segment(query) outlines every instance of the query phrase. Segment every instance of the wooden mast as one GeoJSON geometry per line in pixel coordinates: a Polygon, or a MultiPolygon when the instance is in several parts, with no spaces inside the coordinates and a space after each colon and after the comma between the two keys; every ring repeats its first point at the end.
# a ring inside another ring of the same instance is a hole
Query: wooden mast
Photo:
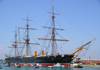
{"type": "Polygon", "coordinates": [[[15,32],[15,42],[14,43],[16,44],[12,46],[14,47],[7,47],[10,48],[15,48],[15,58],[16,56],[16,50],[17,48],[21,48],[22,47],[17,47],[17,43],[16,45],[17,41],[17,27],[15,27],[15,31],[12,32],[15,32]]]}
{"type": "Polygon", "coordinates": [[[27,28],[26,27],[27,31],[26,40],[26,56],[28,56],[28,50],[29,40],[28,36],[29,34],[29,28],[28,21],[32,21],[33,20],[29,20],[28,17],[28,12],[27,14],[27,19],[23,19],[23,20],[27,20],[27,26],[26,24],[27,28]]]}
{"type": "Polygon", "coordinates": [[[16,50],[17,44],[16,46],[17,38],[17,29],[15,29],[15,58],[16,56],[16,50]]]}
{"type": "Polygon", "coordinates": [[[32,21],[30,20],[28,20],[28,12],[27,14],[27,20],[26,18],[27,22],[27,31],[26,42],[26,56],[28,56],[28,48],[29,42],[28,33],[29,29],[28,28],[29,24],[28,26],[28,21],[32,21]]]}
{"type": "Polygon", "coordinates": [[[26,24],[27,27],[26,28],[18,27],[18,29],[27,29],[27,33],[25,42],[17,42],[17,31],[15,31],[15,43],[14,41],[15,45],[12,45],[15,47],[7,47],[10,48],[15,48],[15,58],[16,56],[16,48],[23,48],[21,47],[17,47],[16,43],[21,43],[26,44],[26,56],[28,56],[28,48],[29,44],[39,45],[41,44],[35,43],[29,43],[29,41],[30,41],[28,37],[29,35],[29,29],[33,30],[37,30],[33,28],[29,28],[28,21],[32,21],[33,20],[29,20],[28,17],[28,12],[27,15],[27,19],[23,19],[23,20],[27,20],[27,26],[26,24]]]}
{"type": "Polygon", "coordinates": [[[52,6],[52,16],[53,24],[52,35],[52,40],[53,44],[52,45],[53,51],[53,55],[55,55],[54,44],[55,35],[54,26],[54,17],[55,19],[54,12],[54,6],[52,6]]]}
{"type": "Polygon", "coordinates": [[[16,42],[18,43],[22,43],[26,44],[26,56],[28,56],[28,48],[29,44],[31,44],[40,45],[37,43],[29,43],[29,41],[30,41],[28,37],[29,35],[29,29],[33,30],[37,30],[33,28],[29,28],[28,21],[32,21],[33,20],[29,20],[28,17],[28,12],[27,15],[27,19],[23,19],[23,20],[27,20],[27,25],[26,26],[28,27],[24,28],[19,27],[19,29],[27,29],[26,41],[25,39],[26,42],[16,42]]]}
{"type": "Polygon", "coordinates": [[[55,18],[54,14],[58,15],[60,14],[54,13],[54,11],[53,0],[52,1],[52,12],[47,12],[49,13],[53,14],[52,15],[53,27],[47,27],[44,26],[42,27],[46,28],[52,29],[52,39],[40,38],[37,39],[46,40],[52,40],[52,45],[53,55],[55,55],[55,51],[54,46],[55,48],[55,43],[53,42],[58,41],[68,41],[68,40],[56,39],[55,38],[55,29],[59,30],[63,30],[64,29],[55,28],[54,24],[55,26],[54,22],[54,18],[55,18]]]}

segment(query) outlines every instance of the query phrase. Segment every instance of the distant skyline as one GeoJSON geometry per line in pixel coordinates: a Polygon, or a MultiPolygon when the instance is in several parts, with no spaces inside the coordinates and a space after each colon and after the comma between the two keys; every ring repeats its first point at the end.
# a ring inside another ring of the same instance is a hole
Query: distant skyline
{"type": "MultiPolygon", "coordinates": [[[[64,38],[70,40],[63,45],[61,43],[61,46],[59,48],[61,49],[67,54],[74,52],[76,49],[77,48],[89,41],[95,38],[97,39],[92,43],[91,43],[89,48],[85,56],[83,56],[82,50],[78,57],[83,58],[88,58],[90,57],[94,59],[100,59],[99,53],[100,49],[100,0],[54,0],[53,5],[54,3],[54,12],[59,14],[61,15],[55,15],[55,27],[60,28],[65,30],[63,31],[56,31],[61,34],[64,38]]],[[[32,31],[30,35],[34,35],[33,36],[35,39],[35,43],[36,42],[43,43],[40,41],[36,39],[42,37],[43,37],[45,33],[41,33],[44,31],[45,32],[42,27],[43,26],[47,25],[47,26],[51,25],[49,26],[53,25],[49,23],[51,23],[51,18],[52,14],[46,12],[52,12],[52,0],[0,0],[0,59],[5,59],[5,54],[7,54],[11,52],[14,53],[14,49],[12,50],[7,47],[12,47],[12,42],[10,41],[14,41],[15,38],[14,37],[15,33],[12,31],[15,31],[15,27],[25,27],[25,26],[27,23],[27,21],[21,19],[26,19],[27,17],[27,12],[28,14],[28,18],[34,21],[29,21],[30,28],[36,28],[37,30],[32,31]]],[[[21,38],[24,33],[21,29],[20,31],[20,36],[21,38]]],[[[41,48],[43,47],[39,46],[37,46],[41,48]]],[[[31,42],[34,42],[34,41],[31,40],[31,42]]],[[[34,50],[34,47],[31,48],[34,50]]],[[[25,48],[24,50],[26,50],[25,48]]],[[[61,51],[60,53],[62,53],[61,51]]]]}

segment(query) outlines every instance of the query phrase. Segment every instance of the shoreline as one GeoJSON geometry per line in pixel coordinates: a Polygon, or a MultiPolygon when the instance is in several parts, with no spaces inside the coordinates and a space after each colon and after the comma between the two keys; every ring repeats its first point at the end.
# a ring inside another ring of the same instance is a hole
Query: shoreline
{"type": "Polygon", "coordinates": [[[100,65],[96,65],[86,64],[81,64],[81,66],[86,67],[100,67],[100,65]]]}

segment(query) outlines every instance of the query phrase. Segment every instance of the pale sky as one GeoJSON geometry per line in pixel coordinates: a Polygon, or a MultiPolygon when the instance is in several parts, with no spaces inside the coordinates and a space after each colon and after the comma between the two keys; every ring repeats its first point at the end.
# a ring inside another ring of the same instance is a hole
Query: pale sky
{"type": "MultiPolygon", "coordinates": [[[[92,57],[90,58],[100,59],[100,23],[100,0],[54,0],[54,12],[59,14],[61,15],[55,15],[55,23],[58,23],[54,25],[56,26],[54,27],[61,28],[65,29],[65,33],[60,35],[64,36],[64,38],[69,40],[69,42],[66,42],[64,49],[62,44],[62,50],[67,54],[74,52],[76,49],[77,48],[81,46],[83,41],[83,45],[84,44],[89,41],[95,38],[97,39],[92,43],[92,44],[90,48],[89,48],[87,53],[84,57],[81,53],[78,57],[85,58],[92,57]],[[57,26],[58,25],[60,26],[57,26]]],[[[31,33],[34,37],[35,34],[35,38],[40,37],[38,38],[43,37],[43,34],[41,30],[44,29],[40,26],[45,26],[49,21],[51,24],[51,17],[52,15],[46,12],[52,12],[52,0],[0,0],[0,59],[4,59],[5,57],[4,53],[5,54],[8,54],[10,50],[8,47],[11,47],[12,45],[11,41],[13,40],[14,42],[14,32],[11,32],[15,30],[15,26],[20,27],[25,27],[25,26],[27,22],[21,19],[26,19],[27,17],[27,13],[28,11],[28,16],[30,20],[34,20],[29,22],[31,28],[35,28],[37,29],[36,31],[32,31],[31,33]],[[39,33],[41,33],[42,34],[40,36],[39,33]]],[[[35,40],[38,41],[39,43],[42,41],[35,40]]],[[[41,47],[41,46],[42,45],[38,46],[41,47]]],[[[33,46],[32,50],[34,48],[33,46]]],[[[14,54],[14,49],[13,52],[14,54]]],[[[20,31],[22,31],[21,29],[20,31]]]]}

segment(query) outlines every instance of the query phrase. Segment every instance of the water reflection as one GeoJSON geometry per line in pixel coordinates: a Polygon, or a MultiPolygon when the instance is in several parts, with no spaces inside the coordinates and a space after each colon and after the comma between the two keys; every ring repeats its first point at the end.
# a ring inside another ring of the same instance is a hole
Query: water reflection
{"type": "Polygon", "coordinates": [[[31,66],[22,66],[19,68],[13,65],[10,66],[12,67],[5,67],[5,65],[4,64],[0,65],[2,66],[2,70],[78,70],[80,69],[67,68],[52,68],[44,67],[40,67],[35,69],[31,66]]]}
{"type": "Polygon", "coordinates": [[[19,68],[13,65],[10,66],[12,67],[5,67],[4,63],[3,65],[0,66],[2,66],[2,70],[76,70],[78,69],[65,68],[52,68],[44,67],[40,67],[35,69],[31,66],[22,66],[19,68]]]}
{"type": "Polygon", "coordinates": [[[0,64],[2,68],[1,70],[100,70],[99,66],[98,68],[93,67],[89,67],[77,68],[52,68],[44,67],[40,67],[35,69],[31,66],[22,66],[19,68],[15,67],[17,66],[11,65],[11,67],[5,67],[5,65],[4,64],[0,64]]]}

